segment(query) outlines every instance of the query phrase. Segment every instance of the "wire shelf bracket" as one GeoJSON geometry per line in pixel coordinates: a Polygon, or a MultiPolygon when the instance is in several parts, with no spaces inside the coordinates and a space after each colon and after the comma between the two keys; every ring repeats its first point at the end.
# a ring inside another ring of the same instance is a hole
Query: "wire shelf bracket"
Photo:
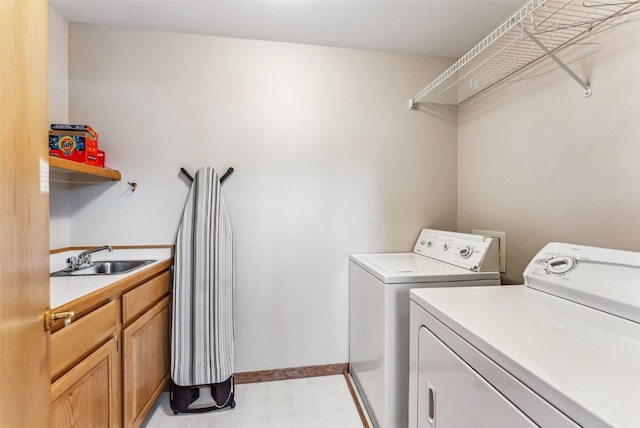
{"type": "Polygon", "coordinates": [[[523,33],[530,39],[549,57],[555,62],[572,78],[584,89],[584,96],[586,97],[590,96],[592,92],[591,88],[588,83],[585,82],[552,52],[547,49],[542,42],[541,42],[534,36],[523,26],[522,29],[523,33]]]}
{"type": "Polygon", "coordinates": [[[546,57],[552,59],[582,87],[586,96],[591,95],[591,86],[576,74],[556,55],[559,50],[620,24],[622,18],[640,10],[640,0],[531,0],[410,100],[409,107],[414,110],[419,103],[461,105],[492,87],[504,81],[513,75],[546,57]]]}

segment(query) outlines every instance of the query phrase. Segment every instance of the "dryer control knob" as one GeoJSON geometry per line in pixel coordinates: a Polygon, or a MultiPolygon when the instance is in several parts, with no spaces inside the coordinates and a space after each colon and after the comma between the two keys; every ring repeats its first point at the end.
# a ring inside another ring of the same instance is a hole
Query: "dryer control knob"
{"type": "Polygon", "coordinates": [[[465,259],[470,257],[473,253],[473,248],[470,246],[465,246],[459,250],[458,254],[460,257],[465,259]]]}
{"type": "Polygon", "coordinates": [[[545,269],[549,274],[553,274],[560,275],[566,273],[570,271],[574,268],[576,264],[576,260],[572,257],[566,256],[562,256],[549,259],[546,263],[545,269]]]}

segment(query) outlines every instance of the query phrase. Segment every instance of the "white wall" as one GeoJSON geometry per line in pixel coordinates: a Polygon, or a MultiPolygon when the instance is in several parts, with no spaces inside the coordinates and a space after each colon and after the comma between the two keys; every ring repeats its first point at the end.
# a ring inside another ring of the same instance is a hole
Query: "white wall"
{"type": "MultiPolygon", "coordinates": [[[[640,251],[640,44],[640,22],[636,21],[595,36],[588,41],[601,43],[601,51],[570,64],[571,68],[590,82],[594,93],[586,99],[582,95],[582,88],[560,69],[531,79],[503,85],[465,105],[459,110],[458,225],[460,231],[482,228],[507,232],[507,275],[502,279],[511,283],[522,283],[522,273],[528,262],[543,245],[553,241],[640,251]]],[[[579,57],[593,49],[593,44],[574,51],[569,57],[579,57]]]]}
{"type": "MultiPolygon", "coordinates": [[[[68,49],[68,22],[56,11],[48,6],[48,91],[49,123],[68,123],[69,115],[68,49]]],[[[63,248],[70,246],[70,215],[69,188],[67,184],[55,182],[50,182],[50,249],[63,248]]]]}
{"type": "Polygon", "coordinates": [[[182,165],[193,173],[200,167],[210,165],[222,172],[231,166],[237,170],[223,187],[235,233],[237,253],[236,371],[241,371],[348,362],[348,254],[355,252],[402,251],[410,249],[421,227],[456,229],[456,112],[446,111],[408,111],[408,99],[448,66],[452,61],[373,52],[71,24],[69,46],[70,120],[75,123],[88,123],[100,133],[100,147],[106,151],[107,164],[123,172],[123,180],[115,184],[75,187],[72,191],[71,244],[172,244],[189,187],[179,170],[182,165]],[[127,181],[139,183],[135,194],[128,190],[127,181]]]}

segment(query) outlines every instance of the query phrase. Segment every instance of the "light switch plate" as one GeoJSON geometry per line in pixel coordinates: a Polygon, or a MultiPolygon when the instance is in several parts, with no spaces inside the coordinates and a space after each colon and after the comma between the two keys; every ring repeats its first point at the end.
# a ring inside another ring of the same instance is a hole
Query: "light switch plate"
{"type": "Polygon", "coordinates": [[[496,238],[499,240],[499,269],[501,273],[506,273],[506,232],[485,230],[476,229],[472,229],[472,234],[474,234],[486,236],[496,238]]]}

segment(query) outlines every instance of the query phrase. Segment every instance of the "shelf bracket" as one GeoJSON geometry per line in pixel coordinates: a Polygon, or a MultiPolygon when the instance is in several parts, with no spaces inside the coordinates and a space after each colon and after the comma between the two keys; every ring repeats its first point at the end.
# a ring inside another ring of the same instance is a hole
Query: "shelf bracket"
{"type": "Polygon", "coordinates": [[[532,41],[547,55],[553,60],[572,78],[584,89],[584,96],[587,97],[591,95],[592,93],[591,87],[578,76],[565,64],[541,42],[533,35],[522,25],[521,28],[523,33],[532,41]]]}

